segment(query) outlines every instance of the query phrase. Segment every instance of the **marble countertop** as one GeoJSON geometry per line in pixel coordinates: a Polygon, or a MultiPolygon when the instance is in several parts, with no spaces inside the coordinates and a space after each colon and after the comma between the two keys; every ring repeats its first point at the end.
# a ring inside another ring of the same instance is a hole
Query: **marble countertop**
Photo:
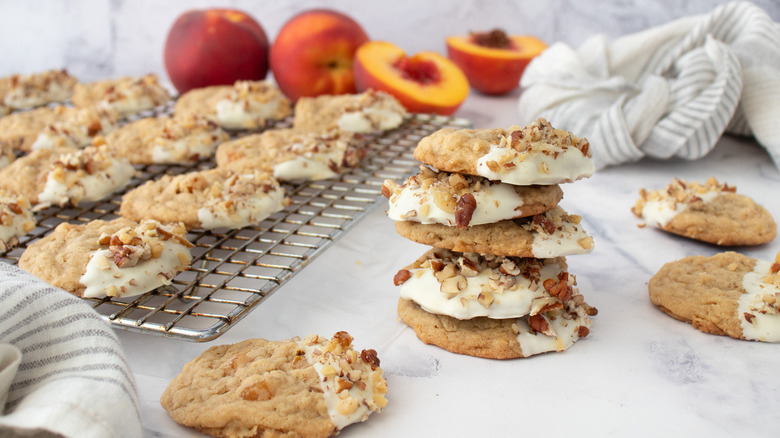
{"type": "MultiPolygon", "coordinates": [[[[395,313],[399,290],[391,283],[394,273],[420,256],[428,248],[398,236],[382,203],[301,272],[216,341],[195,343],[117,330],[137,382],[146,436],[177,437],[199,436],[196,431],[175,424],[158,404],[161,393],[183,365],[209,347],[256,337],[277,340],[316,333],[327,337],[342,329],[354,335],[356,349],[376,348],[389,385],[388,407],[365,422],[343,429],[342,437],[506,436],[510,433],[527,436],[734,436],[775,436],[766,420],[780,409],[780,348],[775,344],[744,341],[701,333],[689,325],[671,318],[650,304],[646,282],[665,263],[690,255],[712,255],[723,249],[636,225],[640,223],[630,211],[641,187],[660,188],[676,177],[702,181],[712,175],[750,196],[780,219],[780,203],[776,202],[780,176],[766,152],[751,139],[724,136],[711,154],[698,161],[645,161],[599,171],[592,178],[563,186],[563,206],[568,212],[581,215],[597,246],[591,254],[568,257],[569,271],[576,275],[580,290],[588,302],[599,309],[589,336],[562,353],[549,353],[525,359],[498,361],[458,355],[422,343],[395,313]]],[[[507,127],[515,122],[518,91],[506,97],[493,98],[472,94],[456,116],[470,119],[478,127],[507,127]]],[[[771,260],[780,249],[780,239],[766,245],[734,249],[749,256],[771,260]]]]}

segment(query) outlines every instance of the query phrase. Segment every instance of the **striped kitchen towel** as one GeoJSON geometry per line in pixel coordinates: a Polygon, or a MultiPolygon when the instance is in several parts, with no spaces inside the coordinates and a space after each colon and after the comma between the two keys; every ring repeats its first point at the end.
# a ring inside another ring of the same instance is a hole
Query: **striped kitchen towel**
{"type": "Polygon", "coordinates": [[[655,28],[609,41],[603,36],[591,37],[576,50],[562,43],[555,43],[529,64],[522,78],[523,91],[519,103],[521,121],[527,123],[541,116],[556,126],[587,137],[592,147],[594,161],[598,168],[638,160],[643,157],[698,159],[709,152],[724,132],[754,136],[780,168],[780,27],[760,8],[746,1],[723,4],[708,15],[683,18],[655,28]]]}
{"type": "Polygon", "coordinates": [[[139,402],[133,378],[116,336],[110,327],[87,303],[63,290],[55,288],[14,266],[0,261],[0,415],[0,437],[27,436],[57,436],[86,438],[123,437],[142,437],[139,402]]]}

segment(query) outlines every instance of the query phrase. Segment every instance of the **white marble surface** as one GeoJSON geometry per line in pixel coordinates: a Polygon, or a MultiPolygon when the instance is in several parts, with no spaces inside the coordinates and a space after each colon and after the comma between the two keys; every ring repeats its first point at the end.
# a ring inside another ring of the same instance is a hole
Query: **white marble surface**
{"type": "MultiPolygon", "coordinates": [[[[514,434],[549,436],[705,436],[777,436],[766,424],[767,418],[780,408],[779,346],[704,334],[662,313],[648,301],[647,281],[664,263],[690,255],[712,255],[722,249],[638,226],[630,210],[641,187],[662,187],[675,176],[695,180],[715,176],[737,186],[738,192],[751,195],[780,219],[780,204],[776,202],[780,176],[765,152],[750,139],[726,137],[710,155],[699,161],[648,161],[602,170],[587,180],[565,185],[563,205],[569,212],[581,214],[597,245],[593,254],[569,257],[569,264],[587,301],[599,309],[589,336],[562,353],[552,353],[519,360],[498,361],[461,356],[422,343],[396,316],[398,290],[391,282],[395,272],[418,257],[427,248],[396,235],[382,205],[223,336],[212,342],[199,344],[118,331],[137,381],[147,436],[190,437],[198,434],[172,423],[157,401],[169,381],[184,364],[212,345],[237,342],[252,337],[281,339],[313,333],[329,336],[341,329],[354,334],[356,347],[377,349],[390,387],[388,408],[363,423],[345,428],[340,437],[455,436],[506,436],[514,434]]],[[[472,95],[460,112],[483,126],[503,126],[512,122],[517,97],[493,98],[472,95]]],[[[764,246],[736,249],[753,257],[772,259],[780,249],[780,239],[764,246]]]]}

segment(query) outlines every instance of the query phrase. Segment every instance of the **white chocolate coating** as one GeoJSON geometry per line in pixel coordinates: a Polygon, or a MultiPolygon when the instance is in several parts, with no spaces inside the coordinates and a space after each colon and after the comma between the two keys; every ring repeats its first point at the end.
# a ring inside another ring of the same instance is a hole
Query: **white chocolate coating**
{"type": "Polygon", "coordinates": [[[372,108],[368,107],[360,111],[345,112],[339,119],[337,123],[339,129],[343,131],[362,133],[370,133],[376,131],[386,131],[400,126],[403,121],[403,114],[392,110],[381,108],[372,108]]]}
{"type": "Polygon", "coordinates": [[[519,332],[517,336],[522,352],[525,357],[541,353],[555,351],[562,351],[566,349],[579,339],[579,327],[584,327],[589,328],[591,324],[590,319],[581,307],[576,306],[576,315],[571,319],[564,318],[560,309],[556,309],[541,315],[547,322],[550,328],[555,334],[555,336],[548,336],[542,333],[536,332],[529,326],[525,318],[517,320],[519,332]]]}
{"type": "MultiPolygon", "coordinates": [[[[418,187],[405,187],[398,193],[390,197],[387,216],[396,221],[408,220],[428,224],[437,223],[452,226],[456,224],[455,214],[442,210],[436,203],[434,199],[435,187],[425,189],[418,187]]],[[[524,204],[523,198],[517,194],[513,186],[506,184],[494,184],[483,187],[480,191],[472,193],[476,201],[476,207],[472,214],[470,225],[475,225],[496,222],[517,217],[516,209],[524,204]]]]}
{"type": "Polygon", "coordinates": [[[451,298],[440,290],[441,285],[430,268],[415,269],[410,271],[412,276],[401,285],[400,294],[402,298],[413,300],[429,313],[451,316],[461,320],[484,316],[494,319],[516,318],[529,314],[534,306],[534,299],[550,296],[542,285],[545,279],[557,280],[558,274],[564,270],[553,260],[548,260],[540,271],[538,282],[529,280],[522,275],[513,276],[517,283],[510,288],[497,288],[491,284],[490,276],[496,277],[500,275],[497,270],[486,270],[473,277],[466,277],[466,287],[451,298]],[[479,303],[480,293],[485,290],[489,291],[494,299],[488,308],[479,303]]]}
{"type": "Polygon", "coordinates": [[[277,99],[264,102],[260,102],[250,99],[244,99],[236,101],[225,99],[218,102],[216,106],[217,114],[217,121],[223,128],[230,129],[255,129],[264,124],[266,120],[274,118],[282,101],[277,99]]]}
{"type": "Polygon", "coordinates": [[[211,132],[198,132],[180,139],[168,139],[160,137],[155,139],[155,145],[152,152],[152,161],[155,163],[165,164],[170,163],[182,163],[196,160],[212,156],[217,146],[223,138],[219,134],[222,130],[211,132]]]}
{"type": "Polygon", "coordinates": [[[163,243],[164,248],[160,257],[143,261],[132,267],[120,268],[111,260],[111,253],[107,248],[93,252],[84,274],[78,281],[87,287],[82,296],[93,298],[107,296],[106,290],[113,285],[118,294],[114,297],[129,297],[143,294],[159,287],[170,283],[170,279],[183,269],[182,260],[192,260],[189,248],[171,239],[163,243]],[[107,269],[101,268],[100,257],[108,260],[107,269]]]}
{"type": "Polygon", "coordinates": [[[53,171],[48,174],[43,191],[38,196],[38,202],[62,205],[70,201],[77,203],[83,201],[96,201],[104,198],[129,183],[135,172],[134,167],[125,160],[112,159],[107,169],[97,171],[91,174],[86,174],[80,171],[66,171],[63,179],[56,178],[53,171]]]}
{"type": "Polygon", "coordinates": [[[546,216],[553,218],[554,224],[560,222],[553,233],[549,234],[544,231],[542,227],[534,226],[533,222],[524,225],[524,227],[535,231],[532,246],[532,252],[534,257],[539,258],[549,258],[590,253],[593,249],[593,240],[580,224],[576,224],[569,221],[562,208],[557,207],[545,213],[546,216]],[[564,217],[567,219],[558,219],[564,217]]]}
{"type": "Polygon", "coordinates": [[[360,389],[357,384],[339,393],[337,386],[336,379],[323,373],[323,369],[332,366],[338,376],[342,371],[341,366],[335,356],[319,355],[314,354],[315,349],[322,349],[320,345],[309,345],[304,342],[298,343],[304,351],[306,359],[318,373],[323,396],[331,422],[340,430],[349,425],[358,422],[366,421],[372,412],[370,407],[373,403],[376,392],[375,387],[374,373],[370,374],[368,383],[365,389],[360,389]],[[357,407],[353,412],[346,414],[339,412],[339,403],[346,398],[350,398],[355,400],[357,407]],[[349,395],[344,396],[344,392],[349,395]]]}
{"type": "Polygon", "coordinates": [[[332,169],[339,169],[339,164],[343,161],[344,155],[344,150],[332,150],[319,153],[308,153],[294,157],[292,159],[275,164],[273,170],[273,176],[279,180],[286,181],[299,179],[312,180],[317,180],[330,178],[339,174],[332,169]]]}
{"type": "Polygon", "coordinates": [[[739,297],[737,312],[745,339],[769,342],[780,342],[780,313],[777,306],[780,299],[780,287],[763,280],[770,274],[772,263],[762,260],[758,260],[753,271],[744,275],[742,285],[746,292],[739,297]],[[749,321],[746,314],[752,315],[749,321]]]}
{"type": "MultiPolygon", "coordinates": [[[[284,190],[277,184],[266,193],[260,190],[250,195],[228,195],[210,199],[207,205],[198,209],[198,218],[203,229],[225,228],[239,228],[258,223],[273,213],[283,208],[285,199],[284,190]]],[[[239,178],[252,179],[254,175],[240,175],[239,178]]]]}
{"type": "MultiPolygon", "coordinates": [[[[685,202],[677,202],[673,199],[662,199],[660,200],[650,200],[645,203],[642,209],[641,214],[642,219],[649,225],[662,228],[677,215],[685,211],[689,208],[689,204],[685,202]]],[[[698,197],[704,202],[710,202],[718,196],[720,192],[711,191],[706,193],[698,194],[698,197]]]]}
{"type": "Polygon", "coordinates": [[[556,154],[547,154],[536,151],[526,151],[520,152],[508,146],[491,145],[489,152],[478,159],[476,167],[478,175],[494,180],[515,185],[547,185],[570,182],[589,177],[595,172],[595,166],[590,158],[586,156],[576,147],[569,147],[564,152],[556,154]],[[499,172],[492,171],[487,164],[492,161],[498,163],[510,163],[514,165],[509,168],[502,167],[499,172]]]}

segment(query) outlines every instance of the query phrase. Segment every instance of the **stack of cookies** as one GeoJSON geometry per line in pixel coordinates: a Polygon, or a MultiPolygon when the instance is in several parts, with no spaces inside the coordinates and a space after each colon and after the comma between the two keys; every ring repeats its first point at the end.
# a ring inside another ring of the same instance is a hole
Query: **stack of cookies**
{"type": "Polygon", "coordinates": [[[409,178],[402,185],[386,180],[382,193],[389,198],[388,216],[396,221],[396,229],[403,237],[434,247],[394,276],[394,284],[402,287],[398,310],[401,320],[414,329],[419,339],[456,353],[499,359],[525,357],[549,351],[562,351],[589,333],[590,319],[597,311],[586,303],[577,290],[575,277],[567,272],[565,256],[588,253],[593,249],[593,239],[582,229],[580,216],[568,214],[557,205],[564,195],[558,185],[590,176],[594,171],[587,140],[553,127],[546,120],[540,119],[524,128],[469,130],[443,129],[421,140],[415,150],[414,156],[422,162],[420,173],[409,178]]]}

